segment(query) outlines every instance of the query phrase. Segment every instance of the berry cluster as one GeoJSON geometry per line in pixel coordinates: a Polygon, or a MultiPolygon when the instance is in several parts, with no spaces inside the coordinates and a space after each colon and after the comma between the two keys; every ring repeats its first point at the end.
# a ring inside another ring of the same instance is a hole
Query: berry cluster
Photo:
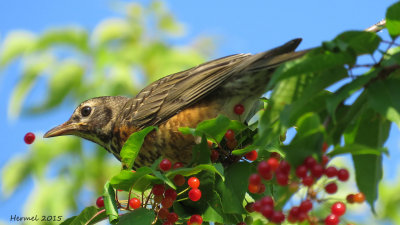
{"type": "Polygon", "coordinates": [[[247,211],[251,212],[255,211],[260,213],[266,218],[272,222],[278,224],[282,223],[285,219],[285,215],[282,211],[276,210],[274,208],[274,202],[273,198],[269,196],[266,196],[261,199],[253,203],[249,203],[246,207],[247,211]]]}
{"type": "Polygon", "coordinates": [[[342,202],[335,202],[331,207],[331,214],[326,217],[325,220],[325,225],[335,225],[339,224],[340,220],[340,217],[345,214],[346,210],[346,205],[342,202]]]}

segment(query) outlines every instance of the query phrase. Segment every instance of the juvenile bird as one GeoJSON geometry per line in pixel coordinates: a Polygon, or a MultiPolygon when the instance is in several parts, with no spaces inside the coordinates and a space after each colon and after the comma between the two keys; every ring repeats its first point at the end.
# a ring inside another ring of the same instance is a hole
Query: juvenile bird
{"type": "Polygon", "coordinates": [[[210,119],[222,114],[232,119],[240,119],[233,109],[235,105],[240,104],[244,106],[245,112],[239,117],[243,120],[252,116],[252,108],[258,101],[261,95],[266,92],[266,88],[272,74],[277,67],[283,63],[303,56],[307,51],[294,52],[302,39],[294,39],[274,49],[254,55],[248,54],[237,54],[213,60],[187,70],[170,75],[153,82],[142,90],[133,98],[117,96],[108,96],[92,98],[83,102],[77,107],[68,121],[48,131],[44,136],[45,138],[66,135],[75,135],[99,144],[120,160],[120,152],[124,143],[131,134],[149,126],[158,126],[159,129],[148,134],[134,163],[134,167],[138,167],[151,164],[161,156],[168,158],[174,162],[187,162],[191,160],[192,147],[195,143],[194,136],[181,134],[178,127],[196,127],[199,122],[210,119]]]}

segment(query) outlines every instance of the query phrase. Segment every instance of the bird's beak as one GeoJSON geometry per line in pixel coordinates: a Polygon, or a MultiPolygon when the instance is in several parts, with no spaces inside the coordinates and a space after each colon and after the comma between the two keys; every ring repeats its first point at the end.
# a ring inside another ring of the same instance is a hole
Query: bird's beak
{"type": "Polygon", "coordinates": [[[46,133],[43,137],[46,138],[54,137],[58,136],[69,135],[73,134],[80,129],[82,125],[85,125],[82,123],[77,123],[69,121],[66,122],[53,128],[46,133]]]}

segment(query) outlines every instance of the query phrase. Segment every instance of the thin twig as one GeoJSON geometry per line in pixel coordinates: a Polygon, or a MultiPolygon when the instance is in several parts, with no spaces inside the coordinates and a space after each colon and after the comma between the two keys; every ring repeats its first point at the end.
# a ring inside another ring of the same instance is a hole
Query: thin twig
{"type": "Polygon", "coordinates": [[[366,29],[364,30],[370,32],[374,32],[376,33],[384,29],[386,25],[386,20],[384,19],[382,20],[377,23],[366,29]]]}

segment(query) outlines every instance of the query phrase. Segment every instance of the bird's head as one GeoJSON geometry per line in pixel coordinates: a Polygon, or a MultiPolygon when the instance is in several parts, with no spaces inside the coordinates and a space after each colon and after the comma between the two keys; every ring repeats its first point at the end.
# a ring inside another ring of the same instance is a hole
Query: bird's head
{"type": "Polygon", "coordinates": [[[48,131],[44,136],[46,138],[67,135],[73,135],[78,136],[96,143],[102,146],[108,150],[110,150],[110,145],[114,124],[122,108],[128,100],[129,98],[120,96],[112,97],[106,96],[108,97],[98,97],[87,100],[83,102],[77,107],[68,121],[48,131]]]}

